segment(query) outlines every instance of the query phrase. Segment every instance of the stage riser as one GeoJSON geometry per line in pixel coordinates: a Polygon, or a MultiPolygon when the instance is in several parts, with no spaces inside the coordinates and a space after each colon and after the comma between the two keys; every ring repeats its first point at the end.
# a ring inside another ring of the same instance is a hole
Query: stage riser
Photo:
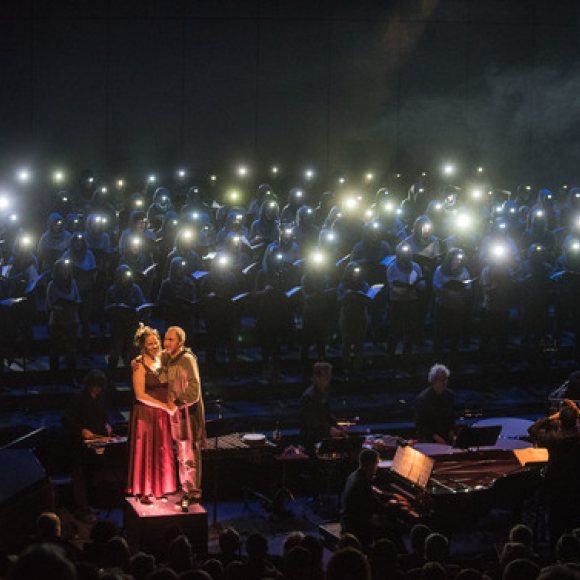
{"type": "Polygon", "coordinates": [[[157,502],[150,506],[144,506],[140,504],[133,498],[126,498],[125,503],[125,527],[129,544],[133,550],[141,550],[153,554],[159,559],[163,559],[166,554],[165,534],[170,527],[179,526],[190,541],[193,549],[198,559],[204,559],[207,553],[208,531],[208,518],[206,510],[199,504],[193,504],[187,513],[182,513],[175,504],[175,500],[173,496],[167,503],[157,502]]]}

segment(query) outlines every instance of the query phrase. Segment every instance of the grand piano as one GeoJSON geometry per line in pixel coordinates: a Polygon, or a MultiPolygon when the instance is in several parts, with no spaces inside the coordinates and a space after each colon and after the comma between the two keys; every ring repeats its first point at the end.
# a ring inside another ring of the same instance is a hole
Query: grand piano
{"type": "Polygon", "coordinates": [[[528,501],[536,496],[542,482],[544,466],[548,458],[546,449],[484,449],[469,451],[455,450],[431,457],[409,446],[397,449],[392,461],[384,461],[376,479],[377,491],[393,498],[389,501],[398,505],[400,514],[410,523],[423,521],[443,530],[453,530],[459,527],[470,527],[494,508],[500,508],[510,512],[518,520],[528,501]]]}

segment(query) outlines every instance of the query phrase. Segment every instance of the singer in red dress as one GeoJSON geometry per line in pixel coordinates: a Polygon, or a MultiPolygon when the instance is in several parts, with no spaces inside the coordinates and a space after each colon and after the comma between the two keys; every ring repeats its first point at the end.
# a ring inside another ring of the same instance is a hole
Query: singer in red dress
{"type": "Polygon", "coordinates": [[[175,411],[175,405],[168,399],[168,384],[160,382],[158,372],[160,366],[159,359],[161,345],[158,331],[141,324],[135,335],[135,343],[141,353],[140,364],[135,366],[132,380],[135,399],[131,414],[129,431],[130,451],[127,493],[138,497],[142,504],[151,504],[153,497],[160,498],[176,491],[177,485],[170,417],[175,411]]]}

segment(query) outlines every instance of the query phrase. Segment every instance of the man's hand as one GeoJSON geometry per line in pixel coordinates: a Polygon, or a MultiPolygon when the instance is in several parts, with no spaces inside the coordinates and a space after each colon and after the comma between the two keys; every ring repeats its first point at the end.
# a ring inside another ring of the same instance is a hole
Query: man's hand
{"type": "Polygon", "coordinates": [[[139,355],[131,360],[131,367],[133,372],[134,372],[138,369],[141,364],[143,364],[141,355],[139,355]]]}
{"type": "Polygon", "coordinates": [[[96,437],[94,433],[90,430],[86,428],[83,428],[81,431],[81,437],[84,439],[93,439],[96,437]]]}
{"type": "Polygon", "coordinates": [[[113,433],[113,429],[111,425],[107,423],[106,425],[105,423],[105,428],[107,436],[111,437],[113,433]]]}
{"type": "Polygon", "coordinates": [[[344,438],[348,436],[348,434],[342,429],[338,427],[332,426],[331,425],[329,432],[330,437],[333,438],[344,438]]]}

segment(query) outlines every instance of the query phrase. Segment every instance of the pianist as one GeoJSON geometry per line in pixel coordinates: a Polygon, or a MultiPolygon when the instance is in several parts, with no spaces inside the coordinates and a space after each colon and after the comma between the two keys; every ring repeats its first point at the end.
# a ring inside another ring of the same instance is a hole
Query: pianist
{"type": "Polygon", "coordinates": [[[377,472],[379,460],[379,454],[373,449],[363,449],[359,454],[359,468],[349,475],[341,498],[340,519],[342,534],[349,533],[354,535],[361,543],[364,548],[369,547],[375,539],[389,535],[387,531],[389,527],[387,517],[390,510],[387,503],[382,501],[373,487],[372,482],[377,472]]]}
{"type": "Polygon", "coordinates": [[[434,364],[429,371],[428,378],[430,385],[417,396],[415,413],[416,419],[416,431],[417,439],[421,442],[444,444],[450,444],[453,438],[454,426],[454,414],[455,394],[447,387],[450,374],[449,368],[441,364],[434,364]]]}

